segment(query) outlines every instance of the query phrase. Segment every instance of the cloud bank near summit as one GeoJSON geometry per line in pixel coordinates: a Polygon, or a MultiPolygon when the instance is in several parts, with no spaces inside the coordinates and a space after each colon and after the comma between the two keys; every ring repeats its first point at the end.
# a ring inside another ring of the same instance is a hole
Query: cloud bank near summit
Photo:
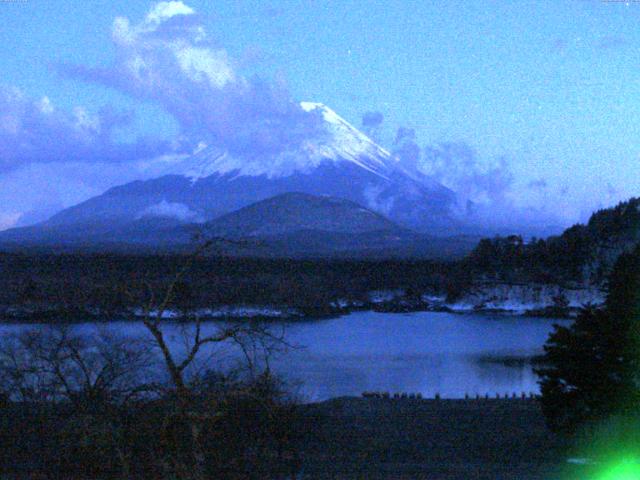
{"type": "Polygon", "coordinates": [[[88,162],[128,162],[157,155],[168,150],[168,142],[140,139],[132,143],[119,143],[113,140],[113,134],[117,129],[127,126],[132,118],[130,113],[118,113],[109,108],[104,108],[95,115],[78,106],[70,113],[58,110],[46,96],[39,100],[30,99],[18,88],[0,86],[0,173],[5,173],[31,163],[88,162]]]}
{"type": "Polygon", "coordinates": [[[210,39],[203,25],[203,20],[192,8],[180,1],[156,3],[139,23],[133,23],[125,17],[117,17],[112,24],[111,36],[115,51],[113,62],[106,66],[59,64],[55,68],[62,77],[106,86],[140,101],[150,102],[163,109],[176,120],[181,130],[181,136],[164,140],[140,138],[127,143],[116,141],[117,133],[130,128],[134,112],[118,112],[107,106],[94,113],[79,105],[69,113],[57,107],[46,97],[30,98],[18,88],[0,85],[0,186],[4,185],[0,194],[0,229],[22,224],[21,218],[45,219],[55,209],[66,207],[102,192],[112,186],[159,173],[170,160],[192,151],[203,143],[218,146],[238,157],[259,157],[267,161],[297,147],[308,138],[326,134],[322,119],[318,113],[304,111],[291,97],[285,85],[256,77],[246,78],[238,72],[236,62],[210,39]]]}
{"type": "MultiPolygon", "coordinates": [[[[183,1],[156,2],[141,18],[105,17],[104,30],[109,31],[114,55],[95,65],[63,63],[55,66],[63,81],[98,85],[132,98],[136,107],[151,104],[169,114],[180,128],[180,136],[166,140],[140,138],[127,143],[116,140],[121,132],[136,131],[133,112],[120,112],[108,107],[77,107],[65,112],[44,96],[27,97],[20,89],[0,86],[0,229],[31,219],[43,219],[56,209],[69,206],[116,185],[161,174],[174,158],[193,151],[199,145],[216,146],[239,159],[267,162],[284,157],[304,142],[326,134],[322,119],[314,112],[305,112],[292,97],[284,82],[244,74],[243,60],[237,61],[213,39],[201,14],[183,1]]],[[[586,199],[583,205],[575,205],[576,188],[546,171],[521,170],[517,175],[518,158],[485,158],[464,141],[450,142],[431,136],[430,145],[417,144],[425,131],[401,128],[387,139],[384,133],[386,115],[393,119],[393,109],[371,110],[362,116],[361,129],[380,144],[389,148],[405,167],[457,191],[459,215],[473,215],[479,225],[502,217],[507,221],[570,224],[580,217],[594,208],[586,199]]],[[[602,35],[589,44],[592,51],[597,46],[609,56],[627,47],[627,37],[602,35]]],[[[596,194],[606,206],[619,198],[622,193],[601,192],[596,194]]],[[[559,38],[557,48],[567,50],[574,47],[568,39],[559,38]]],[[[307,47],[304,60],[322,58],[307,47]]],[[[347,91],[356,84],[350,84],[338,93],[346,96],[361,92],[347,91]]],[[[270,18],[283,15],[274,10],[262,12],[270,18]]],[[[341,70],[327,69],[330,75],[339,75],[341,70]]],[[[313,101],[323,101],[327,98],[308,98],[313,101]]],[[[215,7],[223,15],[224,6],[215,7]]],[[[411,126],[422,128],[417,120],[411,126]]],[[[377,101],[375,108],[386,105],[377,101]]],[[[473,145],[483,146],[475,139],[473,145]]],[[[548,157],[561,156],[553,152],[548,157]]]]}
{"type": "Polygon", "coordinates": [[[78,65],[61,65],[60,72],[73,78],[110,87],[136,98],[158,104],[177,120],[184,135],[196,142],[203,141],[224,149],[236,157],[259,156],[266,160],[299,147],[301,143],[324,132],[323,120],[317,113],[304,111],[291,97],[285,85],[256,77],[247,78],[237,71],[236,65],[224,49],[217,46],[210,38],[199,15],[190,7],[180,1],[157,3],[140,23],[133,24],[125,17],[116,18],[112,27],[112,39],[116,52],[114,63],[106,67],[89,67],[78,65]]]}

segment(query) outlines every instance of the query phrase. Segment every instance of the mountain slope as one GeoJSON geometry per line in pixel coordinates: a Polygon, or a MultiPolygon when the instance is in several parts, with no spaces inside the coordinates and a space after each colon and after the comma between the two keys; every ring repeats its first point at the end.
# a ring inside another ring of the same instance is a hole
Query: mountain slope
{"type": "Polygon", "coordinates": [[[239,246],[229,245],[223,247],[231,254],[241,256],[257,256],[299,258],[368,258],[372,259],[391,258],[417,258],[448,259],[461,258],[477,244],[478,238],[461,236],[442,238],[417,233],[399,226],[383,216],[351,201],[334,197],[312,195],[296,192],[275,196],[248,206],[204,224],[185,227],[193,238],[194,234],[202,235],[206,238],[217,237],[245,240],[239,246]]]}
{"type": "Polygon", "coordinates": [[[293,192],[275,196],[255,203],[205,223],[186,223],[170,218],[142,217],[127,223],[94,222],[79,228],[70,228],[66,225],[44,225],[11,230],[0,234],[0,248],[10,250],[37,249],[71,251],[120,251],[124,252],[193,251],[195,238],[220,238],[243,241],[217,244],[227,254],[233,256],[301,258],[434,258],[442,259],[461,258],[477,244],[478,239],[471,237],[439,238],[417,233],[401,227],[383,216],[348,200],[332,197],[293,192]]]}
{"type": "Polygon", "coordinates": [[[319,114],[324,121],[325,133],[319,137],[309,139],[302,144],[299,151],[288,152],[275,158],[265,158],[261,156],[235,157],[224,151],[201,143],[193,155],[168,168],[167,174],[174,174],[187,177],[194,182],[215,174],[222,175],[232,173],[238,176],[264,176],[271,178],[287,176],[295,172],[306,172],[328,161],[350,163],[386,179],[396,165],[396,161],[387,150],[379,146],[368,137],[329,108],[319,103],[301,102],[302,110],[319,114]]]}
{"type": "Polygon", "coordinates": [[[296,192],[278,195],[261,201],[220,217],[202,226],[202,230],[210,235],[229,238],[248,237],[267,237],[307,230],[354,234],[377,231],[384,231],[402,233],[408,232],[382,216],[351,201],[333,197],[317,196],[296,192]]]}
{"type": "Polygon", "coordinates": [[[324,195],[347,199],[369,208],[406,227],[431,234],[446,234],[457,231],[457,225],[449,212],[456,196],[453,192],[427,177],[409,174],[388,151],[380,147],[330,109],[320,104],[302,103],[304,109],[321,115],[324,122],[324,133],[304,141],[298,149],[273,156],[247,155],[240,158],[210,146],[201,145],[194,154],[170,166],[161,177],[143,181],[137,181],[113,188],[101,195],[58,213],[42,225],[76,226],[107,222],[115,226],[128,223],[146,217],[172,218],[185,223],[192,221],[208,221],[253,203],[287,192],[301,192],[313,195],[324,195]]]}

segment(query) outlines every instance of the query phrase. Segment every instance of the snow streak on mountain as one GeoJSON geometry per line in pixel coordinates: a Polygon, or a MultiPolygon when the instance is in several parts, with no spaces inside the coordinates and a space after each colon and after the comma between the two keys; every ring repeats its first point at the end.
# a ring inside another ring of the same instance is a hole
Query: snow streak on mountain
{"type": "Polygon", "coordinates": [[[300,105],[304,111],[321,114],[325,131],[318,137],[304,141],[299,150],[282,153],[275,158],[271,157],[267,158],[255,157],[244,158],[234,157],[226,151],[201,143],[192,156],[169,169],[166,173],[183,175],[194,181],[215,174],[223,174],[233,173],[242,176],[258,176],[263,175],[269,178],[283,177],[296,172],[306,172],[326,161],[347,161],[385,178],[398,162],[388,151],[378,145],[328,107],[320,103],[302,102],[300,105]]]}
{"type": "Polygon", "coordinates": [[[357,203],[390,219],[403,227],[433,235],[455,234],[458,227],[451,212],[456,197],[452,191],[423,175],[405,170],[394,156],[323,104],[304,102],[299,105],[308,115],[316,115],[321,127],[317,133],[299,142],[293,142],[291,149],[271,154],[246,152],[238,157],[221,148],[201,143],[193,154],[174,163],[159,177],[143,181],[135,181],[115,188],[59,213],[40,226],[46,228],[95,229],[113,229],[144,220],[148,226],[150,219],[156,218],[175,223],[202,223],[268,198],[290,192],[341,198],[357,203]]]}

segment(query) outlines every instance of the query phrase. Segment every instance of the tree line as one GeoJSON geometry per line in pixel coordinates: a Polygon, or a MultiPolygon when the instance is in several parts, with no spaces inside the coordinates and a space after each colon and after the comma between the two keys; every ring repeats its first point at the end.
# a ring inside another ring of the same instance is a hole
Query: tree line
{"type": "Polygon", "coordinates": [[[533,238],[526,241],[519,235],[482,239],[476,248],[462,263],[469,276],[476,280],[495,281],[548,283],[560,284],[589,282],[600,283],[605,281],[610,272],[617,255],[633,247],[640,239],[640,198],[633,198],[612,208],[600,210],[594,213],[586,224],[577,224],[567,229],[560,235],[542,239],[533,238]]]}
{"type": "MultiPolygon", "coordinates": [[[[355,301],[366,301],[371,290],[402,289],[423,292],[444,292],[450,283],[452,264],[422,260],[404,261],[255,259],[204,255],[198,257],[176,286],[171,308],[182,310],[244,304],[291,307],[307,315],[321,315],[333,313],[331,303],[339,298],[355,301]]],[[[173,275],[190,256],[186,255],[125,255],[112,253],[96,254],[7,254],[0,254],[0,306],[18,306],[27,311],[33,311],[38,318],[48,321],[88,318],[87,312],[98,311],[104,319],[116,318],[129,309],[143,305],[148,301],[149,285],[155,290],[165,289],[173,280],[173,275]],[[126,284],[128,292],[122,290],[126,284]]]]}
{"type": "MultiPolygon", "coordinates": [[[[541,366],[536,371],[540,378],[542,408],[551,429],[581,440],[592,450],[597,443],[603,443],[607,449],[618,449],[618,454],[640,455],[640,446],[638,442],[640,427],[640,244],[634,251],[620,256],[609,278],[607,302],[601,307],[586,306],[569,326],[556,325],[546,344],[541,366]]],[[[603,450],[596,455],[604,455],[603,450]]]]}

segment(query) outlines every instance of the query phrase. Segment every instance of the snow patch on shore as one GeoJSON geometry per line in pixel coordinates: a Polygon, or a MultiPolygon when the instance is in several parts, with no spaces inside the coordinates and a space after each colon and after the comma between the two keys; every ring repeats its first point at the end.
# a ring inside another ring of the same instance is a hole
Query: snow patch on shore
{"type": "MultiPolygon", "coordinates": [[[[299,317],[303,315],[294,308],[279,308],[264,306],[250,306],[226,305],[221,307],[211,308],[202,308],[189,313],[202,318],[282,318],[299,317]]],[[[167,309],[162,313],[161,318],[168,320],[180,318],[184,315],[176,310],[171,310],[167,309]]],[[[138,308],[133,310],[133,314],[137,317],[145,317],[144,309],[138,308]]],[[[149,312],[149,317],[157,317],[160,312],[153,310],[149,312]]]]}
{"type": "Polygon", "coordinates": [[[552,307],[561,307],[575,309],[583,307],[588,304],[599,305],[604,304],[606,293],[601,289],[594,286],[579,288],[568,288],[550,284],[504,284],[479,285],[455,302],[446,306],[454,311],[491,310],[498,310],[521,314],[533,310],[540,310],[552,307]]]}
{"type": "Polygon", "coordinates": [[[395,290],[378,290],[369,292],[368,296],[371,303],[376,304],[390,302],[396,299],[405,295],[405,291],[401,289],[395,290]]]}

